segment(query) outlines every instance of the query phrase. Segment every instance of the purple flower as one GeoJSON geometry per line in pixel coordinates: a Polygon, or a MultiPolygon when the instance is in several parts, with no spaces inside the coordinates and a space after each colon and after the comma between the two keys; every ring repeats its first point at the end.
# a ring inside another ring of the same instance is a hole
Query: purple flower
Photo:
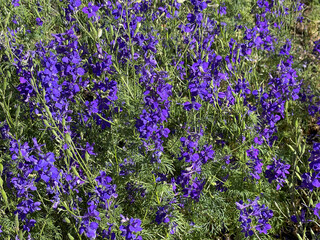
{"type": "Polygon", "coordinates": [[[286,164],[280,160],[277,160],[275,158],[272,165],[268,165],[267,168],[266,173],[265,171],[266,179],[267,177],[270,184],[274,179],[277,183],[277,190],[279,190],[281,186],[282,188],[284,181],[285,183],[286,175],[287,174],[289,174],[288,168],[289,170],[290,166],[289,164],[286,164]]]}
{"type": "Polygon", "coordinates": [[[10,138],[9,131],[9,126],[6,121],[6,120],[2,122],[0,122],[1,127],[0,125],[0,136],[4,141],[4,139],[8,139],[10,138]]]}
{"type": "Polygon", "coordinates": [[[19,1],[21,0],[12,0],[12,4],[15,8],[16,7],[20,6],[19,1]]]}
{"type": "Polygon", "coordinates": [[[30,232],[31,228],[34,227],[35,223],[36,225],[36,220],[32,219],[28,220],[27,220],[25,225],[23,227],[24,232],[25,231],[30,232]]]}
{"type": "Polygon", "coordinates": [[[260,175],[259,175],[262,171],[262,167],[263,165],[262,160],[258,158],[259,152],[259,150],[252,147],[248,150],[247,151],[247,156],[250,158],[251,162],[250,160],[247,164],[251,170],[250,175],[254,178],[258,180],[260,179],[260,175]]]}
{"type": "Polygon", "coordinates": [[[165,82],[165,78],[169,75],[164,71],[160,72],[155,71],[153,65],[145,65],[141,70],[142,75],[139,80],[141,85],[145,88],[144,95],[145,109],[143,109],[139,119],[135,122],[139,132],[142,139],[143,145],[147,151],[152,151],[152,155],[151,162],[161,162],[161,157],[163,150],[163,137],[167,138],[170,131],[168,128],[164,128],[163,124],[169,116],[170,103],[169,98],[172,94],[172,86],[165,82]]]}
{"type": "Polygon", "coordinates": [[[278,54],[283,55],[290,55],[291,46],[291,42],[288,38],[284,46],[280,49],[280,53],[278,54]]]}
{"type": "Polygon", "coordinates": [[[80,68],[77,69],[77,74],[81,76],[85,74],[85,70],[84,69],[80,67],[80,68]]]}
{"type": "Polygon", "coordinates": [[[70,4],[69,7],[70,5],[72,10],[75,8],[79,7],[81,4],[81,0],[70,0],[70,4]]]}
{"type": "Polygon", "coordinates": [[[319,213],[320,209],[320,203],[317,203],[314,209],[314,214],[320,219],[319,213]]]}
{"type": "Polygon", "coordinates": [[[88,15],[88,18],[94,17],[95,19],[96,15],[96,14],[99,9],[99,7],[92,4],[92,2],[89,2],[88,5],[88,7],[85,7],[81,10],[88,15]]]}
{"type": "Polygon", "coordinates": [[[41,18],[36,18],[37,25],[42,26],[43,24],[43,22],[41,18]]]}
{"type": "MultiPolygon", "coordinates": [[[[142,231],[142,228],[140,227],[141,223],[141,221],[142,220],[138,219],[131,218],[129,223],[127,226],[121,225],[119,229],[122,231],[121,236],[125,237],[126,240],[142,240],[142,238],[141,236],[137,236],[132,232],[138,232],[142,231]]],[[[121,215],[122,216],[122,220],[121,222],[123,223],[128,221],[129,220],[121,215]]]]}
{"type": "Polygon", "coordinates": [[[314,143],[313,146],[313,150],[312,150],[310,158],[307,160],[311,163],[309,163],[310,168],[314,170],[316,172],[320,172],[320,143],[314,143]]]}
{"type": "Polygon", "coordinates": [[[86,233],[87,237],[91,239],[94,238],[92,239],[96,238],[96,231],[99,225],[97,224],[99,223],[93,222],[92,221],[87,229],[87,232],[86,233]]]}
{"type": "Polygon", "coordinates": [[[301,209],[301,214],[299,215],[293,215],[292,214],[291,219],[294,223],[298,223],[298,220],[302,222],[303,223],[307,223],[312,221],[307,219],[306,218],[306,209],[302,208],[304,209],[301,209]]]}
{"type": "Polygon", "coordinates": [[[304,188],[308,188],[311,191],[313,191],[314,187],[319,188],[320,186],[320,173],[311,173],[313,174],[307,173],[303,173],[301,177],[302,178],[302,182],[300,186],[300,187],[304,188]]]}
{"type": "Polygon", "coordinates": [[[158,207],[158,211],[156,213],[156,217],[155,221],[159,224],[163,223],[167,223],[171,221],[170,220],[168,213],[168,206],[163,206],[165,207],[158,207]]]}
{"type": "Polygon", "coordinates": [[[141,223],[141,220],[139,219],[135,219],[131,218],[130,221],[129,230],[133,232],[137,232],[142,231],[142,228],[140,227],[141,223]]]}
{"type": "Polygon", "coordinates": [[[313,53],[319,55],[320,53],[320,40],[314,42],[314,46],[313,53]]]}
{"type": "Polygon", "coordinates": [[[225,182],[228,180],[229,176],[229,174],[226,175],[226,176],[221,179],[223,180],[220,180],[216,181],[216,186],[215,186],[217,191],[224,192],[228,190],[228,188],[224,186],[225,182]]]}
{"type": "Polygon", "coordinates": [[[175,222],[173,222],[170,229],[170,234],[175,234],[176,230],[176,227],[179,225],[175,222]]]}
{"type": "Polygon", "coordinates": [[[12,21],[13,23],[18,24],[16,17],[18,16],[14,15],[12,19],[12,21]]]}
{"type": "Polygon", "coordinates": [[[194,174],[198,173],[199,175],[201,172],[201,168],[202,164],[205,164],[208,160],[212,160],[214,157],[214,150],[212,150],[212,145],[208,146],[209,145],[204,145],[202,151],[199,152],[198,142],[201,136],[203,136],[203,131],[201,128],[200,133],[192,133],[192,134],[188,131],[190,135],[186,138],[182,136],[180,140],[182,145],[181,150],[181,154],[178,160],[184,160],[188,163],[192,164],[190,166],[181,171],[181,175],[177,177],[176,182],[181,185],[183,193],[184,193],[183,197],[192,199],[196,201],[199,201],[205,182],[205,180],[199,179],[196,176],[194,179],[194,174]]]}
{"type": "Polygon", "coordinates": [[[243,204],[245,203],[241,200],[238,202],[236,202],[237,209],[241,210],[240,211],[240,215],[239,220],[241,222],[242,232],[246,233],[245,234],[245,237],[252,236],[254,232],[252,230],[252,220],[256,220],[257,224],[254,228],[261,233],[267,234],[267,230],[271,229],[271,225],[267,223],[269,219],[273,217],[273,211],[268,209],[265,205],[259,205],[257,201],[259,200],[259,196],[253,201],[249,199],[248,200],[249,204],[243,204]]]}
{"type": "Polygon", "coordinates": [[[218,10],[218,14],[222,16],[227,14],[227,10],[226,6],[220,6],[218,10]]]}
{"type": "Polygon", "coordinates": [[[188,102],[186,102],[182,105],[184,105],[184,109],[188,111],[192,110],[192,108],[198,111],[201,107],[201,104],[193,100],[192,103],[188,102]]]}
{"type": "Polygon", "coordinates": [[[128,195],[128,201],[129,199],[130,203],[134,203],[136,200],[136,196],[139,195],[142,197],[145,197],[146,191],[146,189],[141,185],[133,184],[129,182],[128,182],[125,187],[127,191],[128,195]]]}
{"type": "Polygon", "coordinates": [[[111,227],[112,229],[113,224],[107,223],[109,227],[107,231],[106,228],[104,231],[103,229],[101,236],[104,238],[102,239],[106,239],[115,240],[116,238],[115,233],[111,232],[111,227]]]}

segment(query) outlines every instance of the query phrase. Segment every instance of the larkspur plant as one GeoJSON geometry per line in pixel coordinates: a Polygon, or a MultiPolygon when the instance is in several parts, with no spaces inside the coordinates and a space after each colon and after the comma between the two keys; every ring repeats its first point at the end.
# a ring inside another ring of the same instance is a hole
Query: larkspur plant
{"type": "Polygon", "coordinates": [[[265,205],[260,206],[257,202],[259,200],[259,196],[253,201],[249,199],[248,204],[244,204],[242,200],[241,201],[236,203],[237,207],[240,211],[240,216],[239,220],[241,223],[243,230],[241,230],[245,233],[245,237],[250,236],[252,236],[254,233],[252,229],[252,225],[253,219],[258,223],[255,227],[255,229],[261,233],[267,234],[267,231],[271,229],[271,225],[267,222],[273,215],[273,211],[268,209],[265,205]]]}
{"type": "Polygon", "coordinates": [[[192,0],[124,0],[64,0],[49,2],[42,0],[0,0],[0,239],[114,239],[318,239],[320,235],[320,99],[319,84],[320,44],[318,20],[314,19],[320,6],[313,1],[273,0],[238,1],[192,0]]]}

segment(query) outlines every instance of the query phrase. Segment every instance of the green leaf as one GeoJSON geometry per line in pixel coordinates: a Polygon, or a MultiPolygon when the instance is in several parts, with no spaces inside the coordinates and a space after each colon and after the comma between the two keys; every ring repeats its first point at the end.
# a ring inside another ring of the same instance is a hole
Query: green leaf
{"type": "Polygon", "coordinates": [[[7,195],[3,188],[1,190],[1,194],[3,198],[6,205],[7,208],[9,206],[8,201],[7,195]]]}
{"type": "Polygon", "coordinates": [[[88,21],[90,25],[92,32],[93,30],[94,38],[97,39],[98,39],[98,34],[94,26],[92,25],[94,24],[90,21],[88,21]]]}
{"type": "Polygon", "coordinates": [[[72,170],[75,175],[80,179],[82,179],[76,169],[75,166],[72,166],[72,170]]]}
{"type": "Polygon", "coordinates": [[[51,128],[51,126],[47,120],[45,118],[43,121],[45,125],[46,126],[50,128],[51,128]]]}
{"type": "Polygon", "coordinates": [[[86,150],[85,155],[85,160],[88,162],[90,158],[90,156],[86,150]]]}
{"type": "Polygon", "coordinates": [[[70,219],[66,217],[64,219],[69,225],[71,223],[70,219]]]}
{"type": "Polygon", "coordinates": [[[98,37],[99,39],[102,35],[102,30],[103,29],[99,28],[98,33],[98,37]]]}
{"type": "Polygon", "coordinates": [[[67,143],[71,143],[72,141],[70,134],[67,133],[65,136],[65,139],[67,143]]]}
{"type": "Polygon", "coordinates": [[[20,106],[19,104],[16,110],[15,117],[15,121],[17,125],[18,118],[20,113],[20,106]]]}
{"type": "Polygon", "coordinates": [[[292,152],[296,153],[296,151],[291,145],[287,144],[287,145],[292,151],[292,152]]]}
{"type": "MultiPolygon", "coordinates": [[[[0,177],[2,175],[3,169],[3,164],[1,163],[2,161],[0,163],[0,177]]],[[[1,158],[0,160],[2,160],[1,158]]]]}
{"type": "Polygon", "coordinates": [[[70,235],[72,234],[68,233],[68,237],[70,240],[74,240],[74,238],[70,235]]]}

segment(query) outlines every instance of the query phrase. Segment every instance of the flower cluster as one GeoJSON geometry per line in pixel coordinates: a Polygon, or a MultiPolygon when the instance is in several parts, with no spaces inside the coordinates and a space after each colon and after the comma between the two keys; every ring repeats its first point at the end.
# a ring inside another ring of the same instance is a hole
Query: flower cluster
{"type": "Polygon", "coordinates": [[[320,209],[320,203],[317,203],[314,209],[314,214],[320,219],[319,213],[320,209]]]}
{"type": "Polygon", "coordinates": [[[17,174],[8,171],[9,180],[11,185],[16,191],[16,196],[21,200],[17,207],[16,213],[18,214],[20,220],[24,221],[25,223],[23,227],[25,231],[29,232],[36,222],[36,220],[27,218],[27,215],[40,210],[41,202],[34,200],[37,198],[31,193],[37,190],[35,184],[41,179],[47,186],[47,193],[59,195],[57,187],[60,183],[60,171],[54,166],[55,158],[54,154],[51,152],[44,154],[42,151],[40,146],[35,138],[33,138],[33,148],[31,148],[27,142],[22,145],[20,141],[10,140],[10,150],[12,161],[11,165],[15,165],[18,170],[17,174]],[[38,178],[34,177],[38,175],[38,178]]]}
{"type": "Polygon", "coordinates": [[[140,236],[136,236],[135,233],[142,231],[141,224],[141,220],[132,218],[130,220],[127,218],[123,216],[121,216],[122,218],[122,224],[120,227],[121,233],[122,231],[121,236],[125,237],[126,240],[142,240],[142,237],[140,236]],[[129,221],[129,222],[127,225],[122,225],[126,222],[128,222],[129,221]]]}
{"type": "Polygon", "coordinates": [[[313,191],[314,187],[319,189],[320,185],[320,143],[314,143],[313,146],[313,150],[311,151],[311,155],[309,159],[308,158],[309,163],[309,167],[314,171],[312,173],[306,172],[308,173],[303,173],[301,177],[302,177],[302,181],[300,187],[304,188],[308,188],[311,191],[313,191]]]}
{"type": "Polygon", "coordinates": [[[259,196],[253,201],[249,199],[248,200],[248,204],[246,204],[241,200],[238,202],[236,202],[237,208],[240,212],[240,216],[239,221],[241,222],[242,232],[244,232],[246,237],[251,236],[254,234],[253,230],[252,230],[254,222],[252,221],[256,221],[255,229],[261,233],[267,234],[267,231],[271,229],[271,225],[268,223],[269,219],[273,217],[273,211],[268,209],[269,208],[264,205],[259,205],[257,201],[259,200],[259,196]]]}
{"type": "Polygon", "coordinates": [[[250,161],[248,161],[247,165],[249,166],[251,170],[250,174],[252,178],[259,180],[260,179],[260,175],[262,172],[262,168],[263,164],[261,159],[258,158],[259,152],[259,150],[253,147],[252,147],[248,150],[247,151],[247,156],[249,157],[250,161]]]}
{"type": "Polygon", "coordinates": [[[311,151],[311,155],[309,159],[308,158],[310,168],[315,172],[320,172],[320,143],[314,143],[313,146],[313,150],[311,151]]]}
{"type": "Polygon", "coordinates": [[[99,7],[95,5],[92,4],[92,2],[89,2],[87,7],[85,7],[81,10],[86,14],[87,14],[88,18],[93,18],[93,21],[95,21],[99,20],[99,16],[98,18],[97,15],[96,15],[99,9],[99,7]]]}
{"type": "Polygon", "coordinates": [[[180,140],[182,145],[179,160],[183,160],[187,163],[192,164],[184,170],[181,171],[181,175],[177,177],[175,182],[181,185],[183,193],[184,193],[183,197],[192,199],[199,202],[200,195],[204,185],[206,181],[199,179],[196,175],[201,173],[201,166],[206,163],[210,160],[213,160],[215,152],[212,148],[212,146],[204,145],[201,149],[198,145],[198,142],[203,134],[203,131],[200,131],[200,133],[194,133],[189,135],[188,138],[182,137],[180,140]]]}
{"type": "Polygon", "coordinates": [[[288,168],[289,170],[290,166],[289,164],[285,164],[284,162],[280,160],[274,159],[273,163],[272,164],[267,166],[267,170],[265,172],[266,177],[271,184],[274,179],[277,183],[277,190],[278,190],[282,187],[284,182],[285,182],[286,176],[286,174],[289,174],[288,168]]]}
{"type": "Polygon", "coordinates": [[[168,214],[168,206],[164,206],[162,207],[158,207],[158,211],[156,212],[156,216],[155,221],[158,223],[156,224],[166,223],[170,222],[170,214],[168,214]]]}
{"type": "Polygon", "coordinates": [[[320,53],[320,40],[316,41],[314,43],[313,53],[319,55],[320,53]]]}
{"type": "MultiPolygon", "coordinates": [[[[165,83],[164,79],[167,77],[167,73],[163,72],[158,73],[154,71],[150,71],[144,67],[142,71],[143,75],[140,79],[140,83],[145,87],[144,98],[146,109],[143,109],[142,114],[137,121],[136,126],[140,133],[140,137],[144,139],[144,147],[146,147],[147,151],[153,151],[152,157],[152,161],[161,162],[161,155],[163,151],[163,147],[162,144],[163,142],[162,137],[167,138],[170,131],[168,128],[164,128],[162,124],[166,121],[169,116],[169,110],[170,106],[169,97],[172,93],[171,94],[172,85],[165,83]]],[[[152,68],[155,67],[156,62],[154,62],[152,68]]]]}

